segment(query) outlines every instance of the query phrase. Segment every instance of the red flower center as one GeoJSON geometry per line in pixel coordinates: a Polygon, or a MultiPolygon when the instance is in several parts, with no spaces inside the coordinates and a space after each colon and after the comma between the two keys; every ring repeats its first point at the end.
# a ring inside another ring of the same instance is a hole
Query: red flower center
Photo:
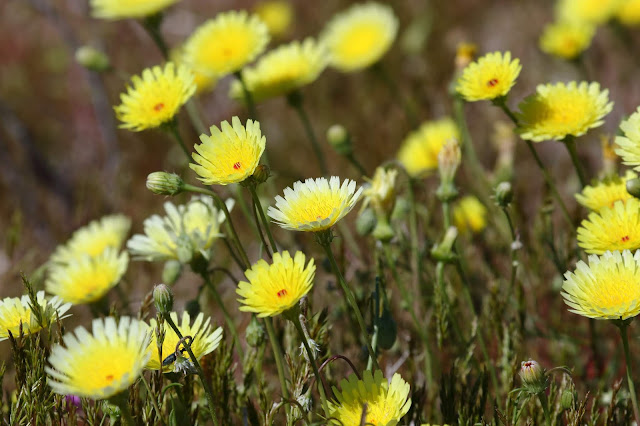
{"type": "Polygon", "coordinates": [[[493,87],[497,85],[499,81],[495,77],[487,82],[487,86],[489,87],[493,87]]]}
{"type": "Polygon", "coordinates": [[[157,112],[160,112],[164,107],[165,106],[164,103],[161,102],[157,104],[152,108],[157,112]]]}
{"type": "Polygon", "coordinates": [[[241,167],[241,163],[239,162],[235,162],[237,163],[234,163],[233,167],[235,170],[239,170],[241,167]]]}
{"type": "Polygon", "coordinates": [[[630,237],[628,235],[624,235],[626,236],[623,236],[621,240],[623,241],[621,242],[625,242],[629,241],[630,237]]]}
{"type": "Polygon", "coordinates": [[[280,298],[281,298],[287,295],[287,293],[288,293],[286,289],[281,289],[281,290],[277,292],[277,296],[280,298]]]}

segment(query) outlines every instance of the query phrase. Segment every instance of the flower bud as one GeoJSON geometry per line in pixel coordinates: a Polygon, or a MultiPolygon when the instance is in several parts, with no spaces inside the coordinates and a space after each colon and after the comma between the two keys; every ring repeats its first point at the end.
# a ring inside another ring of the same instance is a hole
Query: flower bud
{"type": "Polygon", "coordinates": [[[452,182],[454,178],[461,161],[461,153],[459,144],[456,139],[449,139],[443,146],[438,155],[438,169],[441,182],[452,182]]]}
{"type": "Polygon", "coordinates": [[[262,325],[254,315],[251,320],[245,332],[246,340],[249,345],[254,348],[258,347],[264,343],[266,339],[265,327],[262,325]]]}
{"type": "Polygon", "coordinates": [[[351,138],[349,133],[344,126],[337,124],[330,127],[327,131],[326,137],[329,143],[335,150],[335,151],[341,155],[347,155],[352,154],[353,150],[351,138]]]}
{"type": "Polygon", "coordinates": [[[162,281],[168,285],[173,285],[177,280],[180,276],[182,271],[182,265],[179,261],[175,260],[169,260],[165,262],[162,274],[162,281]]]}
{"type": "Polygon", "coordinates": [[[456,69],[461,70],[474,60],[477,50],[477,45],[470,43],[466,42],[462,42],[458,44],[456,52],[455,61],[456,69]]]}
{"type": "Polygon", "coordinates": [[[408,214],[410,212],[411,206],[409,202],[406,198],[402,197],[397,197],[394,208],[391,215],[391,220],[401,220],[405,218],[408,214]]]}
{"type": "Polygon", "coordinates": [[[146,183],[147,188],[153,193],[161,195],[175,195],[183,192],[184,182],[181,177],[175,174],[160,171],[151,173],[148,175],[146,183]]]}
{"type": "Polygon", "coordinates": [[[108,56],[104,53],[90,46],[82,46],[75,51],[75,58],[78,64],[90,70],[98,72],[107,71],[110,67],[110,62],[108,56]]]}
{"type": "Polygon", "coordinates": [[[368,182],[365,186],[363,191],[364,203],[365,206],[372,205],[378,214],[384,214],[390,217],[396,200],[396,180],[398,171],[394,169],[385,170],[383,167],[378,167],[376,170],[372,179],[365,178],[368,182]]]}
{"type": "Polygon", "coordinates": [[[495,198],[498,205],[502,208],[506,208],[512,202],[513,196],[512,186],[510,182],[501,182],[496,186],[495,191],[495,198]]]}
{"type": "Polygon", "coordinates": [[[573,394],[574,393],[569,390],[565,390],[562,392],[561,399],[561,405],[564,410],[566,410],[570,409],[573,405],[574,398],[573,394]]]}
{"type": "Polygon", "coordinates": [[[374,211],[370,208],[365,208],[358,216],[356,220],[356,230],[358,234],[363,236],[371,233],[376,225],[376,216],[374,211]]]}
{"type": "Polygon", "coordinates": [[[197,299],[192,299],[186,302],[185,307],[185,311],[189,314],[191,318],[197,317],[199,313],[200,315],[201,309],[200,304],[198,300],[197,299]]]}
{"type": "Polygon", "coordinates": [[[264,183],[270,176],[270,170],[269,166],[263,164],[257,166],[252,176],[254,179],[256,183],[261,184],[259,183],[264,183]]]}
{"type": "Polygon", "coordinates": [[[173,295],[169,287],[164,284],[159,284],[154,287],[153,294],[154,303],[157,311],[161,314],[166,315],[172,310],[173,306],[173,295]]]}
{"type": "Polygon", "coordinates": [[[377,217],[377,222],[375,227],[371,235],[377,240],[383,242],[387,242],[391,240],[394,236],[394,230],[390,225],[385,215],[379,214],[377,217]]]}
{"type": "Polygon", "coordinates": [[[628,193],[636,198],[640,198],[640,178],[634,178],[636,179],[631,179],[626,182],[626,188],[628,193]]]}
{"type": "Polygon", "coordinates": [[[544,369],[534,360],[529,360],[521,363],[520,377],[525,390],[531,394],[538,394],[545,391],[547,387],[547,380],[544,369]]]}
{"type": "Polygon", "coordinates": [[[452,261],[456,257],[452,250],[453,246],[458,235],[458,229],[454,226],[450,226],[447,230],[441,242],[432,248],[431,253],[432,257],[438,261],[448,262],[452,261]]]}

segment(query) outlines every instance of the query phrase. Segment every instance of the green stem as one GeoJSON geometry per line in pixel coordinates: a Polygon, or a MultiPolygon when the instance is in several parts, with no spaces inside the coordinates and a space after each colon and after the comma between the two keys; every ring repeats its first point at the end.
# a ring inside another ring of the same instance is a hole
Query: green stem
{"type": "MultiPolygon", "coordinates": [[[[289,399],[289,394],[284,372],[284,364],[282,352],[279,342],[276,337],[271,316],[270,317],[265,318],[265,324],[274,355],[275,360],[279,379],[281,387],[282,396],[285,400],[289,399]]],[[[290,409],[286,408],[287,414],[287,422],[289,422],[289,410],[290,409]]],[[[287,407],[289,406],[287,403],[287,407]]]]}
{"type": "Polygon", "coordinates": [[[577,154],[576,145],[574,137],[569,135],[564,138],[564,143],[568,151],[577,174],[581,184],[581,187],[584,188],[588,183],[583,169],[581,165],[577,154]]]}
{"type": "Polygon", "coordinates": [[[115,405],[120,409],[121,421],[124,425],[129,426],[136,426],[130,410],[128,398],[129,394],[126,390],[110,398],[109,397],[109,401],[115,405]]]}
{"type": "Polygon", "coordinates": [[[551,426],[551,419],[548,401],[547,395],[546,395],[545,391],[543,391],[537,394],[544,412],[545,420],[547,426],[551,426]]]}
{"type": "Polygon", "coordinates": [[[352,153],[345,155],[345,156],[350,163],[355,167],[362,176],[366,176],[367,174],[366,170],[363,166],[356,158],[353,153],[352,153]]]}
{"type": "Polygon", "coordinates": [[[409,185],[408,192],[410,204],[409,229],[410,233],[411,263],[414,287],[415,288],[420,288],[421,274],[421,266],[419,250],[418,220],[416,199],[414,191],[415,189],[415,181],[409,176],[408,185],[409,185]]]}
{"type": "Polygon", "coordinates": [[[511,269],[508,300],[514,290],[517,290],[516,299],[517,297],[518,305],[519,317],[524,319],[524,306],[523,289],[521,285],[516,288],[517,266],[518,268],[517,253],[514,246],[517,242],[518,238],[510,215],[507,208],[503,206],[502,210],[506,218],[510,231],[512,240],[510,250],[511,269]]]}
{"type": "MultiPolygon", "coordinates": [[[[213,394],[209,383],[205,376],[201,366],[190,347],[190,345],[184,345],[184,347],[187,351],[199,377],[203,386],[207,400],[209,413],[214,425],[218,426],[218,421],[214,409],[214,403],[213,394]]],[[[183,335],[173,321],[170,315],[163,315],[163,317],[176,334],[179,339],[183,339],[183,335]]]]}
{"type": "Polygon", "coordinates": [[[480,183],[483,189],[483,194],[488,185],[487,179],[483,168],[479,161],[474,147],[471,138],[466,121],[466,118],[464,112],[464,101],[459,97],[454,97],[454,115],[460,132],[463,151],[463,153],[469,161],[465,164],[469,164],[472,174],[476,182],[480,183]]]}
{"type": "MultiPolygon", "coordinates": [[[[323,237],[318,239],[322,246],[329,260],[334,273],[346,297],[349,304],[354,312],[355,316],[365,340],[369,354],[373,361],[373,365],[375,369],[380,369],[377,359],[370,342],[370,338],[366,328],[365,323],[353,293],[347,284],[338,266],[334,256],[329,242],[323,241],[323,237]]],[[[331,232],[330,230],[323,232],[331,232]]]]}
{"type": "Polygon", "coordinates": [[[236,71],[238,72],[233,73],[240,83],[243,91],[243,95],[249,112],[249,118],[253,120],[258,120],[257,110],[255,104],[253,97],[246,84],[241,71],[236,71]]]}
{"type": "Polygon", "coordinates": [[[167,123],[166,127],[170,133],[179,144],[185,155],[187,159],[188,164],[191,160],[191,156],[179,132],[178,127],[177,121],[178,120],[174,119],[168,123],[167,123]]]}
{"type": "Polygon", "coordinates": [[[143,374],[141,373],[140,372],[140,377],[146,389],[155,411],[156,411],[160,424],[163,426],[165,425],[164,421],[162,417],[162,413],[159,408],[156,398],[152,391],[143,374]]]}
{"type": "Polygon", "coordinates": [[[169,55],[169,50],[167,45],[160,31],[160,28],[163,18],[162,12],[152,15],[140,21],[142,25],[154,42],[160,51],[164,59],[168,59],[169,55]]]}
{"type": "Polygon", "coordinates": [[[310,121],[303,104],[303,98],[301,92],[293,92],[287,96],[288,104],[295,109],[302,123],[308,138],[311,144],[318,161],[321,171],[324,176],[328,176],[328,170],[325,157],[321,147],[317,139],[310,121]]]}
{"type": "Polygon", "coordinates": [[[275,241],[270,229],[269,222],[266,218],[259,198],[257,194],[255,185],[247,185],[248,188],[251,194],[252,198],[262,222],[264,226],[263,226],[268,237],[271,247],[272,252],[277,252],[277,246],[275,241]]]}
{"type": "Polygon", "coordinates": [[[191,98],[185,105],[187,113],[193,127],[198,134],[206,134],[207,129],[202,120],[195,101],[195,98],[191,98]]]}
{"type": "Polygon", "coordinates": [[[631,360],[628,341],[627,329],[629,322],[620,320],[615,322],[619,329],[623,344],[624,354],[625,352],[626,370],[627,380],[630,394],[632,401],[633,410],[636,423],[640,425],[640,412],[631,370],[631,360]]]}

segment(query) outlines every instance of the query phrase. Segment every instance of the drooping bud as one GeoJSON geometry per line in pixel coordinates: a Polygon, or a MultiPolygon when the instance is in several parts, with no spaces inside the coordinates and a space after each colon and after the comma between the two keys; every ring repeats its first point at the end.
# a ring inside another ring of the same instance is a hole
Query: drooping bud
{"type": "Polygon", "coordinates": [[[330,145],[341,155],[348,155],[353,152],[353,148],[350,134],[349,133],[344,126],[337,124],[333,124],[327,131],[326,137],[330,145]]]}
{"type": "Polygon", "coordinates": [[[547,377],[546,377],[544,369],[534,360],[530,360],[521,362],[521,369],[519,374],[522,382],[523,388],[529,393],[535,395],[545,391],[548,385],[547,377]]]}
{"type": "Polygon", "coordinates": [[[184,187],[184,182],[181,177],[176,174],[159,171],[157,172],[153,172],[148,175],[146,183],[147,188],[153,193],[161,195],[169,195],[173,196],[182,192],[184,187]]]}
{"type": "Polygon", "coordinates": [[[165,262],[162,274],[162,278],[163,282],[169,285],[173,285],[177,280],[180,276],[182,271],[182,265],[179,261],[175,260],[169,260],[165,262]]]}
{"type": "Polygon", "coordinates": [[[447,230],[441,242],[432,248],[431,253],[432,257],[438,261],[447,262],[451,261],[456,257],[452,249],[456,239],[458,235],[458,229],[454,226],[450,226],[447,230]]]}
{"type": "Polygon", "coordinates": [[[634,178],[636,179],[631,179],[626,182],[626,186],[627,192],[636,198],[640,198],[640,178],[634,178]]]}
{"type": "Polygon", "coordinates": [[[108,70],[110,67],[110,62],[108,56],[104,53],[90,46],[82,46],[75,51],[75,58],[78,64],[92,71],[101,72],[108,70]]]}
{"type": "Polygon", "coordinates": [[[153,294],[154,304],[157,311],[163,315],[168,315],[171,311],[173,307],[173,295],[169,287],[164,284],[159,284],[154,287],[153,294]]]}
{"type": "Polygon", "coordinates": [[[495,199],[498,205],[502,208],[508,207],[511,202],[513,198],[513,193],[512,186],[510,182],[501,182],[496,186],[495,191],[495,199]]]}

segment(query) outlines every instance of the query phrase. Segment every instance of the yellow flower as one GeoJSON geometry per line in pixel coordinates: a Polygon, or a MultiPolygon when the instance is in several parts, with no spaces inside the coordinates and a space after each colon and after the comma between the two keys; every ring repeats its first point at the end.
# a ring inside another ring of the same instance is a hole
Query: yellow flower
{"type": "Polygon", "coordinates": [[[628,249],[623,251],[605,252],[603,256],[592,255],[588,257],[588,264],[582,261],[577,263],[575,272],[566,272],[562,295],[571,312],[590,318],[603,319],[625,319],[634,317],[640,313],[640,251],[636,251],[634,256],[628,249]]]}
{"type": "Polygon", "coordinates": [[[187,67],[193,76],[196,87],[195,93],[196,95],[211,91],[214,89],[218,81],[218,77],[215,73],[194,66],[188,63],[184,51],[184,47],[171,50],[170,56],[171,60],[177,65],[187,67]]]}
{"type": "Polygon", "coordinates": [[[592,24],[602,24],[609,20],[616,12],[621,4],[621,0],[559,0],[556,4],[556,16],[559,20],[566,21],[571,21],[584,22],[592,24]]]}
{"type": "Polygon", "coordinates": [[[405,139],[397,155],[399,161],[412,178],[417,178],[425,177],[438,168],[438,155],[441,149],[448,140],[453,139],[459,140],[459,131],[454,121],[450,118],[446,117],[438,120],[425,122],[419,128],[408,135],[405,139]]]}
{"type": "Polygon", "coordinates": [[[549,140],[561,140],[568,136],[580,136],[586,133],[589,129],[598,127],[603,124],[603,117],[612,110],[613,104],[608,98],[608,90],[601,90],[599,84],[595,82],[591,83],[583,82],[579,84],[573,81],[565,85],[564,83],[548,84],[537,86],[536,93],[528,97],[519,105],[520,111],[517,115],[521,126],[517,130],[523,139],[538,142],[549,140]]]}
{"type": "Polygon", "coordinates": [[[262,53],[269,41],[268,27],[255,15],[248,15],[246,11],[227,11],[219,14],[213,19],[207,21],[195,30],[184,45],[185,58],[189,64],[197,69],[221,76],[238,71],[262,53]]]}
{"type": "Polygon", "coordinates": [[[92,323],[92,335],[83,327],[75,328],[75,334],[67,333],[63,336],[64,346],[58,344],[53,347],[49,360],[50,367],[44,367],[49,375],[48,382],[54,392],[63,395],[69,394],[94,399],[105,399],[124,391],[137,380],[149,358],[150,354],[147,350],[150,340],[149,326],[143,322],[125,316],[120,318],[118,325],[113,317],[94,319],[92,323]]]}
{"type": "Polygon", "coordinates": [[[622,0],[622,2],[616,13],[617,18],[623,25],[630,26],[636,26],[640,24],[640,0],[622,0]]]}
{"type": "Polygon", "coordinates": [[[356,182],[346,178],[340,185],[340,177],[332,176],[329,181],[325,178],[310,179],[295,182],[292,189],[288,186],[284,191],[284,197],[276,196],[276,206],[268,208],[268,215],[280,226],[285,229],[316,232],[329,229],[352,209],[362,193],[362,187],[356,191],[356,182]]]}
{"type": "Polygon", "coordinates": [[[280,0],[261,1],[254,7],[254,11],[259,18],[265,23],[271,36],[276,37],[282,36],[289,30],[294,13],[292,5],[288,1],[280,0]]]}
{"type": "Polygon", "coordinates": [[[321,39],[328,47],[330,65],[343,72],[351,72],[363,69],[379,61],[388,50],[396,38],[398,27],[398,20],[389,6],[374,2],[362,4],[357,4],[334,16],[324,29],[321,39]]]}
{"type": "Polygon", "coordinates": [[[394,207],[396,199],[396,180],[398,171],[394,169],[387,170],[379,166],[376,170],[372,179],[365,178],[368,182],[363,188],[363,193],[364,201],[362,207],[363,210],[370,204],[375,208],[382,212],[390,214],[394,207]]]}
{"type": "MultiPolygon", "coordinates": [[[[287,94],[316,80],[327,64],[327,56],[325,47],[312,39],[308,38],[301,43],[297,41],[288,44],[282,45],[261,57],[255,67],[246,67],[242,72],[243,79],[248,89],[252,94],[255,101],[260,101],[265,99],[287,94]]],[[[241,83],[237,80],[232,83],[230,96],[235,99],[245,99],[241,83]]]]}
{"type": "Polygon", "coordinates": [[[599,212],[590,213],[587,220],[583,220],[577,231],[578,245],[590,254],[602,254],[607,251],[634,250],[640,248],[640,200],[630,197],[626,202],[619,201],[615,202],[613,207],[602,207],[599,212]]]}
{"type": "Polygon", "coordinates": [[[621,156],[625,165],[633,166],[636,170],[640,170],[640,106],[627,120],[622,121],[619,128],[625,136],[617,136],[614,143],[619,147],[615,149],[616,154],[621,156]]]}
{"type": "Polygon", "coordinates": [[[341,391],[334,387],[333,392],[338,402],[329,401],[329,408],[330,416],[336,419],[330,423],[346,426],[357,426],[362,424],[361,419],[366,403],[366,419],[364,423],[380,426],[396,426],[399,421],[410,409],[411,401],[409,397],[410,387],[398,373],[394,374],[390,383],[383,377],[381,370],[376,370],[374,374],[369,370],[365,370],[360,381],[354,373],[340,383],[341,391]]]}
{"type": "MultiPolygon", "coordinates": [[[[222,337],[223,331],[221,326],[212,331],[211,320],[208,316],[205,321],[203,312],[198,314],[192,326],[190,316],[186,311],[182,316],[182,322],[180,323],[176,312],[171,312],[170,316],[174,323],[178,328],[183,336],[191,336],[193,340],[190,347],[198,361],[204,356],[210,353],[218,347],[222,337]]],[[[162,347],[162,357],[165,359],[176,351],[176,346],[180,340],[175,332],[172,328],[165,324],[165,335],[162,347]]],[[[148,348],[150,354],[150,358],[146,366],[149,369],[160,370],[163,361],[159,359],[155,335],[153,332],[151,342],[148,348]]],[[[163,372],[168,372],[173,371],[173,363],[162,366],[163,372]]],[[[156,329],[158,325],[156,319],[151,319],[150,323],[152,330],[156,329]]],[[[185,352],[184,356],[189,358],[188,354],[185,352]]]]}
{"type": "Polygon", "coordinates": [[[91,222],[87,225],[75,231],[70,239],[63,245],[58,246],[49,261],[56,263],[65,263],[75,258],[85,254],[92,256],[100,255],[107,248],[119,249],[126,238],[130,228],[131,223],[130,219],[123,215],[110,215],[91,222]]]}
{"type": "Polygon", "coordinates": [[[36,333],[44,327],[48,327],[58,317],[62,319],[71,306],[69,303],[64,304],[60,298],[54,297],[49,299],[45,298],[45,291],[39,291],[36,295],[37,302],[40,307],[43,314],[43,324],[39,324],[30,307],[30,300],[28,295],[24,295],[20,298],[5,298],[0,301],[0,341],[6,340],[10,333],[15,337],[19,336],[21,324],[24,335],[36,333]]]}
{"type": "Polygon", "coordinates": [[[481,232],[486,226],[487,222],[487,209],[475,196],[465,196],[453,207],[453,221],[458,230],[463,233],[471,231],[473,233],[481,232]]]}
{"type": "Polygon", "coordinates": [[[624,202],[632,197],[627,191],[626,186],[626,182],[631,179],[638,178],[637,174],[631,171],[627,171],[624,177],[620,177],[616,176],[608,177],[598,182],[594,185],[586,186],[581,193],[575,195],[576,200],[582,205],[594,211],[598,211],[604,207],[613,207],[616,201],[620,201],[624,202]]]}
{"type": "Polygon", "coordinates": [[[521,70],[520,60],[516,58],[511,61],[511,53],[507,51],[504,54],[500,52],[489,53],[468,65],[463,71],[456,88],[457,92],[466,100],[470,102],[485,100],[491,100],[506,96],[514,84],[521,70]]]}
{"type": "MultiPolygon", "coordinates": [[[[194,256],[201,255],[206,259],[210,259],[212,245],[221,236],[220,227],[225,218],[224,213],[216,208],[213,204],[212,197],[193,197],[187,204],[176,206],[170,202],[164,203],[164,208],[167,213],[165,217],[154,215],[146,219],[143,224],[144,230],[144,235],[140,234],[134,235],[127,243],[127,247],[134,258],[149,261],[155,261],[178,260],[183,263],[189,263],[194,256]]],[[[233,207],[234,201],[230,199],[225,202],[229,210],[233,207]]]]}
{"type": "Polygon", "coordinates": [[[163,69],[159,66],[145,69],[140,76],[134,76],[131,81],[133,85],[127,88],[127,93],[121,93],[120,98],[122,103],[114,108],[117,116],[122,123],[120,127],[135,131],[139,131],[157,127],[172,120],[179,110],[195,93],[196,87],[193,74],[186,66],[176,66],[173,62],[168,62],[163,69]]]}
{"type": "Polygon", "coordinates": [[[63,301],[78,304],[93,302],[101,298],[113,287],[118,283],[126,271],[129,258],[126,252],[119,253],[113,248],[107,248],[98,256],[83,255],[70,260],[66,263],[52,264],[49,269],[49,277],[45,284],[47,292],[59,296],[63,301]]]}
{"type": "Polygon", "coordinates": [[[315,267],[313,259],[305,266],[305,256],[301,251],[296,252],[293,259],[287,251],[274,253],[272,263],[268,264],[265,260],[260,260],[244,273],[249,282],[242,281],[238,284],[237,293],[241,298],[237,300],[243,305],[239,309],[243,311],[256,313],[258,317],[276,316],[296,306],[300,299],[306,295],[311,289],[315,273],[315,267]]]}
{"type": "Polygon", "coordinates": [[[252,175],[259,164],[260,158],[265,148],[266,138],[261,134],[260,123],[256,121],[248,120],[246,127],[242,125],[238,117],[234,116],[230,125],[226,120],[222,122],[219,129],[215,126],[210,127],[211,137],[204,134],[200,135],[201,144],[195,146],[196,153],[191,154],[197,164],[189,164],[190,168],[195,171],[201,181],[207,185],[217,184],[224,185],[235,183],[240,183],[252,175]]]}
{"type": "Polygon", "coordinates": [[[90,0],[93,17],[111,20],[115,20],[127,18],[143,18],[157,13],[179,1],[177,0],[90,0]]]}
{"type": "Polygon", "coordinates": [[[569,22],[558,22],[547,25],[544,29],[539,41],[540,49],[548,54],[569,60],[576,58],[589,47],[596,30],[595,26],[591,24],[579,21],[575,22],[567,21],[569,22]]]}

